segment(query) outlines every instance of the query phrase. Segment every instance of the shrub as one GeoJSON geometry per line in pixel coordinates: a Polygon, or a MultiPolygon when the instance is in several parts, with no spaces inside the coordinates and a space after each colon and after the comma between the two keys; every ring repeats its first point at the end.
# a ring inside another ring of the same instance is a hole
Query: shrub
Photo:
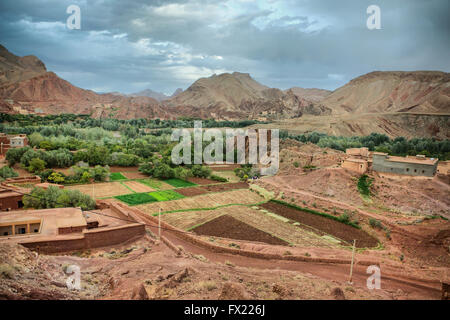
{"type": "Polygon", "coordinates": [[[372,228],[375,228],[382,229],[383,227],[382,222],[374,218],[370,218],[369,221],[369,223],[372,228]]]}
{"type": "Polygon", "coordinates": [[[63,175],[61,173],[57,172],[53,172],[48,176],[47,180],[50,182],[60,184],[64,183],[65,179],[63,175]]]}
{"type": "Polygon", "coordinates": [[[45,161],[38,158],[33,158],[29,163],[28,170],[29,172],[36,173],[43,171],[45,169],[46,163],[45,161]]]}
{"type": "Polygon", "coordinates": [[[220,182],[228,182],[228,179],[217,175],[212,174],[209,178],[212,180],[220,182]]]}
{"type": "Polygon", "coordinates": [[[296,160],[293,164],[295,168],[298,168],[299,166],[299,164],[296,160]]]}
{"type": "Polygon", "coordinates": [[[369,179],[367,175],[364,174],[359,178],[357,186],[358,189],[361,194],[366,196],[370,196],[370,188],[372,183],[372,179],[369,179]]]}
{"type": "Polygon", "coordinates": [[[5,166],[1,168],[0,169],[0,177],[6,179],[6,178],[17,177],[18,175],[19,174],[10,167],[6,166],[5,166]]]}
{"type": "Polygon", "coordinates": [[[210,176],[212,171],[211,168],[204,166],[198,165],[194,165],[191,170],[193,175],[193,176],[198,177],[206,178],[210,176]]]}

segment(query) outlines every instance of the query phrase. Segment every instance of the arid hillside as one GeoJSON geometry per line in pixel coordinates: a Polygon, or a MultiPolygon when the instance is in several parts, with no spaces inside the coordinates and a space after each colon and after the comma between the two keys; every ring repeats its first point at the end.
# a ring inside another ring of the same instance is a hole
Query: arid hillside
{"type": "Polygon", "coordinates": [[[450,113],[450,74],[445,72],[429,71],[402,72],[397,71],[395,72],[372,72],[359,77],[352,80],[347,84],[336,90],[321,101],[321,105],[332,110],[333,114],[338,114],[353,113],[351,114],[370,113],[403,112],[426,113],[450,113]]]}

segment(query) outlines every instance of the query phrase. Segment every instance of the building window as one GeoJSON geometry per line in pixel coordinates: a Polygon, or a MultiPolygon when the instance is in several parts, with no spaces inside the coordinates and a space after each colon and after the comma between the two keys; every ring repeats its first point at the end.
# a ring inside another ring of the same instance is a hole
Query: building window
{"type": "Polygon", "coordinates": [[[425,173],[425,170],[422,170],[422,173],[425,173]]]}
{"type": "Polygon", "coordinates": [[[409,168],[406,168],[406,171],[409,172],[409,168]]]}
{"type": "Polygon", "coordinates": [[[414,172],[417,172],[417,169],[414,169],[414,172]]]}

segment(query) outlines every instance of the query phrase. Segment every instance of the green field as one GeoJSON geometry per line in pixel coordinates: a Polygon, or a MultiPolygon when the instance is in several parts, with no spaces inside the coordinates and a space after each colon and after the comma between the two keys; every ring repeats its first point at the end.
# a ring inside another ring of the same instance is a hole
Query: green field
{"type": "Polygon", "coordinates": [[[166,201],[179,199],[184,198],[184,196],[172,190],[166,190],[164,191],[160,191],[150,192],[149,195],[150,195],[158,201],[166,201]]]}
{"type": "Polygon", "coordinates": [[[151,179],[140,179],[136,180],[140,183],[141,183],[155,189],[161,189],[162,182],[157,180],[151,179]]]}
{"type": "Polygon", "coordinates": [[[123,180],[127,180],[128,179],[119,172],[115,172],[110,174],[110,180],[113,181],[123,180]]]}
{"type": "Polygon", "coordinates": [[[116,196],[114,197],[119,200],[124,202],[129,205],[136,205],[143,204],[151,202],[155,202],[158,201],[157,199],[152,196],[148,193],[131,193],[133,194],[129,194],[116,196]]]}
{"type": "Polygon", "coordinates": [[[187,181],[181,179],[173,178],[174,179],[163,180],[164,182],[177,188],[182,187],[187,187],[194,186],[197,184],[187,181]]]}

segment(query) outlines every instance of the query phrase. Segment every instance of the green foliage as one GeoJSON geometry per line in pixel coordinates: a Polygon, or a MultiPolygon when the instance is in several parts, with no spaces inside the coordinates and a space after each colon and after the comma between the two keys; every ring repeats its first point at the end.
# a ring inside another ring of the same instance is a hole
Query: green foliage
{"type": "Polygon", "coordinates": [[[191,170],[194,177],[208,178],[210,176],[212,171],[210,167],[198,165],[194,165],[191,170]]]}
{"type": "Polygon", "coordinates": [[[63,184],[65,180],[64,176],[61,173],[57,172],[53,172],[48,176],[47,180],[52,183],[61,184],[63,184]]]}
{"type": "Polygon", "coordinates": [[[13,177],[17,177],[18,175],[18,173],[10,167],[6,166],[0,168],[0,177],[4,179],[13,177]]]}
{"type": "Polygon", "coordinates": [[[164,182],[174,187],[178,188],[194,186],[197,184],[191,182],[175,178],[174,179],[170,179],[164,180],[164,182]]]}
{"type": "Polygon", "coordinates": [[[115,198],[128,204],[129,205],[136,205],[148,203],[158,201],[148,193],[131,193],[133,194],[121,195],[115,197],[115,198]]]}
{"type": "Polygon", "coordinates": [[[326,213],[321,212],[307,208],[305,208],[292,204],[282,201],[274,199],[270,200],[270,201],[298,210],[325,217],[340,222],[358,229],[361,227],[353,222],[349,221],[348,217],[349,216],[345,217],[345,214],[339,217],[334,216],[326,213]]]}
{"type": "Polygon", "coordinates": [[[113,152],[110,157],[109,164],[110,165],[116,166],[127,167],[137,166],[139,163],[139,157],[136,155],[132,154],[128,154],[121,152],[113,152]]]}
{"type": "Polygon", "coordinates": [[[370,196],[371,194],[370,189],[373,179],[370,179],[367,175],[363,174],[358,180],[357,188],[360,193],[365,196],[370,196]]]}
{"type": "Polygon", "coordinates": [[[29,161],[29,165],[27,169],[29,171],[33,173],[36,173],[40,172],[45,169],[46,162],[45,161],[38,158],[34,158],[29,161]]]}
{"type": "Polygon", "coordinates": [[[209,178],[212,180],[220,182],[228,182],[228,179],[217,175],[212,174],[209,178]]]}
{"type": "Polygon", "coordinates": [[[415,138],[408,140],[403,137],[398,137],[392,140],[386,134],[372,133],[367,136],[356,136],[350,137],[334,136],[330,136],[320,133],[314,132],[309,134],[291,135],[287,137],[305,143],[310,142],[318,145],[324,148],[326,147],[342,151],[348,148],[368,147],[370,151],[384,152],[393,155],[401,156],[423,154],[429,157],[439,158],[441,160],[450,160],[450,140],[437,140],[433,138],[415,138]]]}
{"type": "Polygon", "coordinates": [[[128,179],[119,172],[115,172],[110,174],[110,180],[113,181],[121,180],[125,180],[128,179]]]}
{"type": "Polygon", "coordinates": [[[10,166],[14,166],[16,163],[20,163],[21,161],[22,156],[28,151],[32,149],[28,146],[21,148],[12,148],[7,150],[5,157],[8,162],[10,166]]]}
{"type": "Polygon", "coordinates": [[[24,195],[23,200],[24,206],[27,208],[43,209],[50,208],[75,207],[80,207],[84,210],[90,210],[95,208],[95,201],[90,197],[82,193],[78,190],[72,190],[60,189],[57,187],[51,186],[47,189],[35,187],[29,195],[24,195]]]}
{"type": "Polygon", "coordinates": [[[374,218],[370,218],[369,221],[369,223],[372,228],[383,229],[383,225],[382,225],[381,221],[374,218]]]}
{"type": "Polygon", "coordinates": [[[184,196],[172,190],[163,190],[165,191],[160,191],[150,192],[149,195],[156,199],[158,201],[164,201],[175,200],[184,198],[184,196]]]}
{"type": "Polygon", "coordinates": [[[296,160],[293,164],[295,168],[298,168],[299,166],[299,164],[296,160]]]}

